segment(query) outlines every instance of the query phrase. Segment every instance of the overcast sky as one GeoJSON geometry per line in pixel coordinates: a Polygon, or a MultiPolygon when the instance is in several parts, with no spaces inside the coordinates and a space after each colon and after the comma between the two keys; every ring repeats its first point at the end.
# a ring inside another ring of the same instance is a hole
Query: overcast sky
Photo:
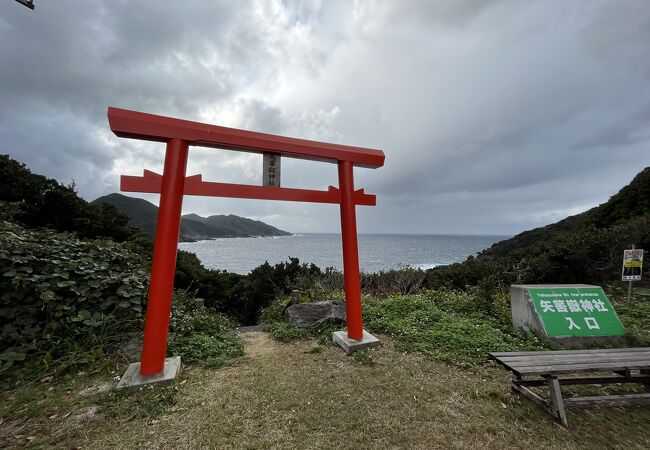
{"type": "MultiPolygon", "coordinates": [[[[0,149],[34,170],[65,183],[74,180],[81,195],[88,200],[119,190],[119,174],[140,175],[143,168],[161,172],[165,145],[119,139],[109,131],[106,115],[108,105],[245,129],[382,149],[386,155],[385,168],[355,170],[356,186],[377,195],[377,207],[357,207],[360,232],[511,234],[558,220],[604,202],[650,162],[650,3],[646,0],[579,1],[459,0],[437,1],[218,1],[36,0],[34,12],[11,0],[0,2],[0,149]]],[[[205,215],[230,213],[256,218],[292,232],[338,232],[340,224],[337,206],[213,198],[185,197],[184,211],[205,215]]],[[[261,156],[192,147],[187,174],[204,173],[204,180],[261,184],[261,156]]],[[[336,165],[282,159],[282,185],[320,189],[337,184],[336,165]]],[[[143,196],[157,204],[157,196],[143,196]]]]}

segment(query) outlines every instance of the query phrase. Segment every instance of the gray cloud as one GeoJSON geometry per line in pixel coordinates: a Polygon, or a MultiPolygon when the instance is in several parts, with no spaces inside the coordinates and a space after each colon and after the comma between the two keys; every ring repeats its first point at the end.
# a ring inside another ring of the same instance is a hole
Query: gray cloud
{"type": "MultiPolygon", "coordinates": [[[[603,202],[650,162],[650,90],[650,60],[646,56],[650,32],[650,9],[643,0],[562,2],[462,1],[349,2],[345,1],[145,2],[96,0],[83,2],[38,2],[35,12],[6,1],[0,8],[0,36],[7,45],[0,47],[0,134],[2,149],[34,170],[65,182],[75,179],[80,193],[88,199],[117,190],[119,174],[162,169],[163,145],[118,139],[109,132],[105,115],[109,105],[278,134],[382,148],[388,157],[384,169],[356,171],[357,184],[378,195],[378,208],[359,208],[360,230],[376,232],[511,233],[557,220],[603,202]]],[[[205,214],[232,213],[255,217],[293,231],[337,231],[336,206],[187,198],[184,210],[205,214]]],[[[203,173],[205,179],[259,184],[261,157],[211,149],[192,149],[188,173],[203,173]]],[[[336,166],[285,159],[282,179],[286,185],[321,189],[336,183],[336,166]]]]}

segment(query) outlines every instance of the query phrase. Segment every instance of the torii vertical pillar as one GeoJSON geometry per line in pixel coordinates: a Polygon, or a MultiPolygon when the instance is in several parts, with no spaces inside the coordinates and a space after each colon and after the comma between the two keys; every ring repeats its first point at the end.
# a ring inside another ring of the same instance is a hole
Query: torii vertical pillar
{"type": "Polygon", "coordinates": [[[344,349],[347,354],[365,348],[379,345],[379,340],[369,333],[363,330],[358,250],[356,220],[356,206],[354,200],[354,190],[353,163],[349,161],[338,161],[339,189],[341,193],[340,213],[341,219],[342,241],[344,276],[344,282],[346,302],[347,333],[343,331],[333,332],[332,337],[333,341],[344,349]]]}
{"type": "Polygon", "coordinates": [[[340,215],[341,221],[344,276],[344,281],[346,301],[346,311],[348,331],[348,338],[356,340],[362,339],[362,320],[358,250],[355,205],[353,201],[354,184],[353,177],[353,166],[351,162],[342,161],[338,163],[339,181],[339,186],[341,193],[340,215]]]}
{"type": "Polygon", "coordinates": [[[145,384],[171,382],[176,378],[181,366],[180,357],[166,358],[168,332],[172,303],[172,296],[179,236],[185,178],[188,155],[188,142],[180,139],[172,138],[167,141],[153,253],[150,285],[149,288],[141,362],[131,364],[118,384],[118,388],[123,387],[137,387],[145,384]]]}
{"type": "Polygon", "coordinates": [[[172,301],[172,295],[175,271],[182,205],[185,175],[188,155],[188,143],[179,139],[170,139],[167,144],[162,181],[161,192],[153,253],[150,287],[148,295],[148,304],[146,316],[140,372],[141,376],[150,376],[163,371],[167,345],[167,340],[172,301]]]}

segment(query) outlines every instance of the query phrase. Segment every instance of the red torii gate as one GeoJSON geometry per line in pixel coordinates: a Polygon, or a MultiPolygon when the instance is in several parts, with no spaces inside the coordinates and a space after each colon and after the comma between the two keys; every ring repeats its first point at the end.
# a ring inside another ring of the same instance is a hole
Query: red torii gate
{"type": "Polygon", "coordinates": [[[109,107],[108,118],[111,130],[119,137],[167,143],[163,175],[145,170],[143,176],[121,176],[121,190],[131,192],[160,193],[160,200],[154,247],[143,344],[139,375],[130,367],[123,379],[126,384],[142,384],[143,380],[135,381],[137,377],[160,378],[164,374],[167,342],[183,195],[190,195],[326,203],[340,204],[347,321],[347,339],[341,336],[333,338],[349,353],[354,344],[377,342],[375,338],[363,330],[360,294],[360,284],[355,205],[375,206],[376,197],[354,189],[353,166],[375,168],[383,166],[385,157],[382,151],[378,150],[299,139],[230,128],[109,107]],[[185,176],[189,145],[291,157],[338,164],[339,188],[330,187],[325,191],[202,181],[202,175],[185,176]]]}

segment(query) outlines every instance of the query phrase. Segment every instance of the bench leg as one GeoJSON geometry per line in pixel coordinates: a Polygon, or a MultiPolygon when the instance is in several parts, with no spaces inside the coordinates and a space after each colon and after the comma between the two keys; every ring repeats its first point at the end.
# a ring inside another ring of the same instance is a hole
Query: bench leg
{"type": "MultiPolygon", "coordinates": [[[[650,369],[641,369],[640,371],[640,375],[650,375],[650,369]]],[[[650,383],[646,383],[644,384],[646,392],[650,392],[650,383]]]]}
{"type": "Polygon", "coordinates": [[[566,427],[568,427],[568,424],[559,382],[557,376],[547,376],[547,381],[550,393],[550,403],[551,411],[555,418],[557,422],[566,427]]]}

